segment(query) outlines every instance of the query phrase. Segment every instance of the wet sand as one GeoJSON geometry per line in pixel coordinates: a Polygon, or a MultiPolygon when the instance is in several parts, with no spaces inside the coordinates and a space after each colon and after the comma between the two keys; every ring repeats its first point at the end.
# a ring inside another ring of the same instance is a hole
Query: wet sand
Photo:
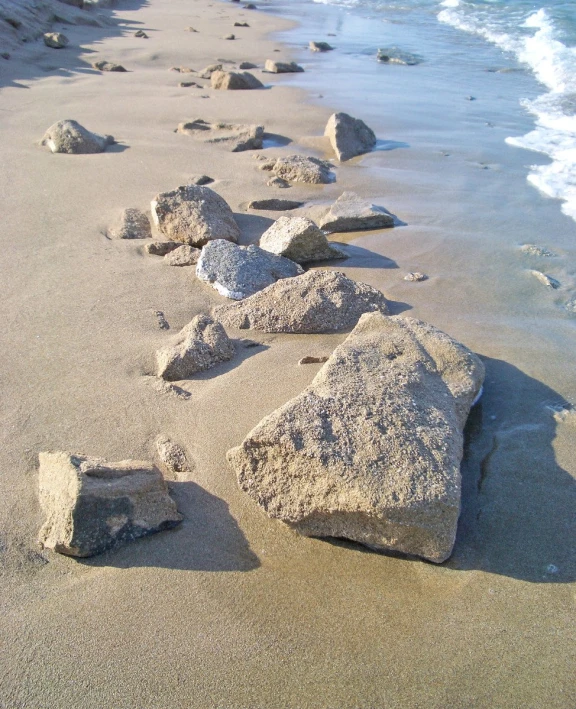
{"type": "MultiPolygon", "coordinates": [[[[183,76],[169,67],[187,65],[197,70],[219,58],[260,63],[269,58],[302,58],[270,35],[292,25],[287,20],[224,3],[184,0],[125,3],[113,13],[123,24],[116,30],[66,26],[71,46],[59,52],[34,43],[2,65],[0,187],[3,198],[1,318],[3,324],[0,525],[2,639],[0,705],[8,709],[174,707],[262,708],[505,707],[572,709],[576,705],[574,619],[575,590],[576,414],[553,417],[553,409],[576,403],[575,321],[561,306],[574,292],[576,273],[575,227],[552,200],[542,200],[525,185],[524,165],[538,158],[502,145],[498,135],[478,142],[478,108],[472,101],[444,156],[438,144],[449,140],[439,118],[424,122],[410,78],[389,79],[395,109],[387,112],[385,135],[375,114],[362,115],[351,106],[315,101],[289,77],[262,75],[266,90],[229,92],[177,87],[183,76]],[[399,311],[430,321],[482,355],[488,370],[483,400],[470,417],[463,473],[463,511],[453,558],[441,566],[370,552],[356,545],[303,538],[266,516],[239,489],[224,456],[262,417],[304,389],[321,365],[297,366],[301,356],[328,354],[346,335],[297,336],[230,333],[262,342],[262,348],[239,348],[237,358],[181,385],[190,398],[161,393],[152,384],[153,352],[196,315],[226,301],[187,268],[172,268],[145,253],[138,241],[111,241],[102,234],[123,207],[147,208],[152,197],[205,172],[236,213],[244,244],[256,242],[273,217],[241,209],[247,200],[276,196],[321,203],[350,188],[387,207],[407,225],[383,232],[341,235],[352,255],[334,268],[381,289],[399,311]],[[152,459],[159,433],[168,434],[189,452],[195,471],[170,485],[186,521],[178,528],[83,562],[40,551],[34,543],[41,520],[37,499],[37,452],[57,448],[114,459],[152,459]],[[232,154],[172,132],[186,119],[263,123],[277,145],[260,152],[273,155],[300,153],[332,157],[320,135],[333,110],[347,110],[373,125],[382,139],[408,143],[410,148],[374,153],[338,167],[336,184],[272,190],[250,151],[232,154]],[[35,144],[53,122],[72,117],[93,131],[113,134],[119,143],[103,155],[52,155],[35,144]],[[561,292],[549,291],[525,271],[539,267],[563,280],[561,292]],[[517,249],[524,242],[537,243],[560,254],[555,260],[530,258],[517,249]],[[99,58],[119,62],[130,72],[104,75],[89,68],[99,58]],[[403,274],[419,269],[431,277],[423,283],[403,282],[403,274]],[[155,311],[163,311],[171,330],[160,330],[155,311]],[[249,21],[250,28],[232,28],[234,21],[249,21]],[[142,27],[149,40],[132,37],[142,27]],[[233,31],[237,41],[219,39],[233,31]]],[[[312,57],[306,76],[339,59],[312,57]]]]}

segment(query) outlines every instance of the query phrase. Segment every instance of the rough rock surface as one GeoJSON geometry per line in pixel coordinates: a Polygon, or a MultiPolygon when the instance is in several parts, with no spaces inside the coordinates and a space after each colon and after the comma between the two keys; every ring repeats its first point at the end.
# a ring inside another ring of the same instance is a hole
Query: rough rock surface
{"type": "Polygon", "coordinates": [[[130,460],[110,464],[101,459],[63,452],[40,452],[39,487],[40,505],[47,518],[38,536],[42,546],[63,554],[79,557],[89,557],[126,542],[176,526],[182,519],[168,493],[165,482],[159,470],[150,463],[130,460]]]}
{"type": "Polygon", "coordinates": [[[239,152],[247,150],[261,149],[264,133],[264,126],[243,124],[219,123],[211,124],[199,118],[191,121],[180,123],[176,132],[189,135],[204,142],[216,144],[226,148],[232,152],[239,152]]]}
{"type": "Polygon", "coordinates": [[[127,208],[122,211],[118,224],[110,229],[108,233],[111,239],[144,239],[152,237],[151,226],[148,216],[143,212],[137,209],[131,208],[127,208]]]}
{"type": "Polygon", "coordinates": [[[44,44],[48,47],[57,49],[64,48],[69,44],[69,40],[64,34],[55,32],[44,33],[43,38],[44,44]]]}
{"type": "Polygon", "coordinates": [[[334,176],[331,170],[333,166],[329,163],[320,159],[298,155],[292,155],[285,157],[275,158],[262,162],[259,169],[273,172],[275,176],[289,182],[299,182],[313,184],[327,184],[334,181],[334,176]]]}
{"type": "Polygon", "coordinates": [[[410,318],[387,318],[375,313],[364,316],[344,343],[338,347],[305,391],[261,421],[239,447],[228,451],[228,459],[238,475],[239,486],[273,517],[280,519],[304,535],[353,539],[374,549],[400,551],[439,563],[451,556],[460,508],[460,466],[463,450],[463,429],[471,406],[482,384],[485,369],[477,356],[434,327],[410,318]]]}
{"type": "Polygon", "coordinates": [[[41,145],[45,145],[54,153],[83,154],[87,154],[104,152],[107,146],[115,142],[112,136],[108,135],[100,135],[89,131],[74,120],[66,119],[53,124],[46,132],[41,141],[41,145]]]}
{"type": "Polygon", "coordinates": [[[368,312],[379,311],[384,314],[388,313],[388,302],[381,292],[366,284],[353,281],[340,272],[313,270],[293,279],[281,280],[240,303],[218,307],[214,311],[219,320],[228,326],[240,329],[253,329],[266,332],[280,332],[305,334],[340,331],[354,327],[361,315],[368,312]]]}
{"type": "Polygon", "coordinates": [[[174,250],[182,246],[182,242],[166,241],[153,241],[145,246],[146,252],[151,255],[164,256],[174,250]]]}
{"type": "Polygon", "coordinates": [[[327,214],[319,221],[319,225],[323,230],[331,233],[394,227],[394,218],[384,208],[373,205],[353,192],[343,192],[331,207],[327,214]]]}
{"type": "Polygon", "coordinates": [[[156,441],[156,448],[159,459],[166,470],[170,473],[172,477],[179,478],[178,473],[190,472],[191,466],[188,461],[187,456],[183,448],[178,444],[171,440],[168,436],[161,434],[156,441]]]}
{"type": "Polygon", "coordinates": [[[212,88],[222,90],[245,90],[262,88],[264,84],[252,74],[246,71],[238,72],[233,72],[215,71],[210,76],[212,88]]]}
{"type": "Polygon", "coordinates": [[[304,202],[277,198],[268,198],[270,199],[256,200],[249,202],[248,207],[249,209],[278,211],[291,210],[301,207],[304,202]]]}
{"type": "Polygon", "coordinates": [[[206,186],[186,185],[169,192],[158,194],[151,204],[152,214],[155,223],[159,229],[169,240],[178,241],[199,247],[212,240],[223,239],[236,242],[240,234],[240,230],[234,219],[232,210],[222,197],[206,186]]]}
{"type": "Polygon", "coordinates": [[[201,253],[200,249],[193,247],[187,244],[183,244],[166,254],[164,258],[164,261],[167,265],[180,267],[189,266],[196,264],[201,253]]]}
{"type": "Polygon", "coordinates": [[[171,346],[160,349],[156,352],[157,368],[157,376],[167,381],[175,381],[185,379],[198,372],[206,370],[221,362],[228,361],[233,357],[235,350],[233,343],[228,337],[222,325],[206,315],[197,316],[176,335],[171,346]]]}
{"type": "Polygon", "coordinates": [[[200,175],[195,175],[191,176],[188,180],[188,184],[197,185],[201,186],[213,183],[214,179],[207,175],[204,174],[200,175]]]}
{"type": "Polygon", "coordinates": [[[374,133],[362,120],[354,118],[348,114],[340,112],[332,114],[329,119],[325,129],[325,134],[330,140],[332,146],[339,160],[344,161],[348,160],[354,157],[371,151],[375,146],[377,141],[374,133]]]}
{"type": "Polygon", "coordinates": [[[305,217],[298,217],[282,216],[264,232],[260,240],[260,246],[267,251],[283,256],[301,264],[316,261],[320,261],[338,258],[346,258],[346,254],[336,247],[330,244],[322,230],[311,220],[305,217]]]}
{"type": "Polygon", "coordinates": [[[411,282],[420,282],[424,281],[428,279],[427,275],[420,272],[410,272],[404,276],[403,280],[411,282]]]}
{"type": "Polygon", "coordinates": [[[316,52],[324,52],[329,51],[335,49],[331,45],[326,42],[320,41],[321,42],[310,41],[309,46],[310,50],[316,52]]]}
{"type": "Polygon", "coordinates": [[[271,187],[282,188],[280,189],[289,188],[291,185],[287,181],[282,178],[278,177],[274,177],[267,181],[267,185],[271,187]]]}
{"type": "Polygon", "coordinates": [[[140,38],[149,38],[147,34],[142,30],[137,30],[134,34],[135,37],[140,38]]]}
{"type": "Polygon", "coordinates": [[[123,66],[113,62],[110,62],[103,60],[92,63],[92,67],[97,70],[104,72],[126,72],[127,70],[123,66]]]}
{"type": "Polygon", "coordinates": [[[295,62],[280,62],[272,60],[266,60],[264,68],[265,72],[276,73],[293,73],[304,72],[303,68],[295,62]]]}
{"type": "Polygon", "coordinates": [[[238,246],[225,241],[212,241],[203,248],[196,269],[196,274],[198,278],[209,283],[220,293],[226,297],[236,300],[247,298],[280,279],[287,279],[303,273],[303,269],[297,264],[287,259],[268,252],[254,245],[246,246],[238,246]]]}
{"type": "Polygon", "coordinates": [[[198,72],[198,77],[205,79],[210,79],[213,72],[222,71],[224,65],[220,64],[213,64],[209,65],[202,70],[198,72]]]}

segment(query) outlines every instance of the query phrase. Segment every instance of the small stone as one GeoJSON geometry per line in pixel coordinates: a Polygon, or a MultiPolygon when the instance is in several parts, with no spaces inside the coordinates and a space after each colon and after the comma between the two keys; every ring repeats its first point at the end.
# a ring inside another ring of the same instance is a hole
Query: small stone
{"type": "Polygon", "coordinates": [[[197,263],[200,253],[200,249],[185,244],[177,246],[179,247],[175,249],[164,256],[164,262],[168,265],[182,267],[194,265],[197,263]]]}
{"type": "Polygon", "coordinates": [[[233,72],[215,71],[210,76],[212,89],[221,90],[249,90],[263,88],[263,84],[252,74],[248,72],[233,72]]]}
{"type": "Polygon", "coordinates": [[[290,186],[289,182],[288,182],[282,178],[278,177],[274,177],[267,181],[267,185],[271,187],[281,188],[279,189],[289,188],[290,186]]]}
{"type": "Polygon", "coordinates": [[[102,60],[92,63],[92,67],[97,70],[104,72],[126,72],[127,70],[121,65],[115,63],[102,60]]]}
{"type": "Polygon", "coordinates": [[[199,32],[193,27],[191,26],[187,26],[184,31],[195,33],[199,32]]]}
{"type": "Polygon", "coordinates": [[[395,47],[378,49],[376,59],[382,63],[402,65],[415,65],[421,63],[421,59],[415,55],[398,49],[395,47]]]}
{"type": "Polygon", "coordinates": [[[531,256],[540,257],[554,257],[557,255],[549,250],[543,247],[538,246],[533,244],[525,244],[520,247],[521,251],[531,256]]]}
{"type": "Polygon", "coordinates": [[[275,158],[267,160],[260,165],[260,169],[273,172],[275,176],[279,177],[286,181],[293,182],[300,182],[312,184],[327,184],[334,181],[334,176],[330,169],[333,167],[330,163],[317,158],[298,155],[293,155],[285,157],[275,158]]]}
{"type": "Polygon", "coordinates": [[[294,73],[303,72],[304,70],[301,66],[294,62],[279,62],[271,60],[266,60],[264,68],[264,71],[272,73],[294,73]]]}
{"type": "Polygon", "coordinates": [[[188,184],[201,186],[213,183],[214,179],[206,175],[193,175],[188,180],[188,184]]]}
{"type": "Polygon", "coordinates": [[[271,199],[255,200],[249,202],[248,209],[259,210],[268,210],[275,211],[292,210],[301,207],[304,203],[300,201],[289,200],[276,198],[269,198],[271,199]]]}
{"type": "Polygon", "coordinates": [[[346,254],[328,242],[324,233],[313,221],[305,217],[298,217],[282,216],[263,233],[260,239],[261,248],[301,264],[317,261],[346,258],[346,254]]]}
{"type": "Polygon", "coordinates": [[[326,42],[321,41],[321,42],[310,41],[309,46],[310,50],[316,52],[324,52],[329,51],[335,49],[331,45],[326,42]]]}
{"type": "Polygon", "coordinates": [[[403,280],[413,282],[419,282],[424,281],[428,279],[428,275],[418,272],[411,272],[406,275],[405,275],[403,280]]]}
{"type": "Polygon", "coordinates": [[[131,208],[126,208],[121,214],[118,225],[110,229],[108,233],[111,239],[146,239],[152,237],[151,226],[148,216],[143,212],[137,209],[131,208]]]}
{"type": "Polygon", "coordinates": [[[239,152],[247,150],[261,149],[263,146],[264,126],[260,125],[221,123],[212,124],[200,119],[180,123],[175,132],[195,137],[195,139],[221,146],[233,152],[239,152]]]}
{"type": "Polygon", "coordinates": [[[339,161],[345,161],[357,156],[371,151],[376,144],[377,140],[374,132],[361,120],[342,112],[332,114],[327,123],[325,130],[324,135],[328,137],[339,161]]]}
{"type": "Polygon", "coordinates": [[[319,225],[323,230],[330,233],[394,227],[394,218],[384,208],[376,206],[361,198],[355,192],[343,192],[330,208],[326,215],[320,220],[319,225]]]}
{"type": "Polygon", "coordinates": [[[43,38],[44,44],[48,47],[57,49],[64,48],[69,44],[69,40],[64,34],[55,32],[44,33],[43,38]]]}
{"type": "Polygon", "coordinates": [[[244,61],[245,62],[241,62],[238,66],[239,69],[243,70],[254,69],[258,68],[258,66],[252,62],[244,61]]]}
{"type": "Polygon", "coordinates": [[[164,256],[174,250],[182,246],[182,242],[170,241],[155,241],[145,245],[145,249],[148,254],[153,255],[160,256],[164,256]]]}
{"type": "Polygon", "coordinates": [[[194,70],[191,68],[186,66],[182,66],[178,67],[174,66],[170,68],[170,71],[174,71],[180,73],[194,73],[194,70]]]}
{"type": "Polygon", "coordinates": [[[243,9],[253,10],[257,9],[257,7],[256,5],[252,3],[248,3],[248,4],[243,5],[243,9]]]}
{"type": "Polygon", "coordinates": [[[197,83],[193,81],[187,81],[183,82],[179,82],[178,86],[181,88],[188,88],[193,87],[202,88],[202,86],[197,83]]]}
{"type": "Polygon", "coordinates": [[[143,30],[139,30],[134,33],[134,35],[135,37],[140,38],[148,38],[148,36],[143,30]]]}
{"type": "Polygon", "coordinates": [[[559,281],[548,275],[536,270],[531,270],[528,272],[532,275],[544,285],[549,288],[556,289],[560,287],[561,285],[559,281]]]}
{"type": "Polygon", "coordinates": [[[170,326],[163,312],[164,311],[155,311],[155,315],[157,319],[158,327],[163,330],[167,330],[170,329],[170,326]]]}
{"type": "Polygon", "coordinates": [[[324,363],[328,361],[329,357],[327,356],[305,356],[299,360],[298,364],[301,365],[311,364],[324,363]]]}
{"type": "Polygon", "coordinates": [[[246,22],[234,22],[234,26],[236,27],[240,27],[247,28],[251,26],[246,22]]]}
{"type": "Polygon", "coordinates": [[[213,64],[206,67],[198,73],[199,77],[205,79],[210,79],[212,74],[218,71],[222,71],[223,65],[221,64],[213,64]]]}
{"type": "Polygon", "coordinates": [[[564,306],[567,311],[571,313],[576,313],[576,298],[574,298],[566,302],[565,306],[564,306]]]}
{"type": "Polygon", "coordinates": [[[236,39],[234,34],[229,34],[225,36],[224,35],[223,39],[228,40],[234,40],[236,39]]]}
{"type": "Polygon", "coordinates": [[[114,138],[109,135],[100,135],[89,131],[74,120],[66,119],[53,124],[46,132],[41,141],[41,145],[47,146],[53,153],[84,154],[100,153],[105,151],[106,147],[114,143],[114,138]]]}
{"type": "Polygon", "coordinates": [[[173,441],[167,436],[163,434],[156,439],[156,448],[159,459],[163,465],[172,476],[178,479],[178,473],[191,472],[191,466],[188,461],[187,456],[183,448],[178,444],[173,441]]]}

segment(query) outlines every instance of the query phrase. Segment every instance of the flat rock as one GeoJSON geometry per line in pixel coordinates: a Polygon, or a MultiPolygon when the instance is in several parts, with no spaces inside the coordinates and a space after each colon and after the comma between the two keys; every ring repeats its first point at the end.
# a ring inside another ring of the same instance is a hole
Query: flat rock
{"type": "Polygon", "coordinates": [[[222,197],[206,186],[186,185],[169,192],[158,194],[151,204],[152,214],[155,223],[168,240],[177,241],[198,247],[216,239],[223,239],[236,242],[240,234],[240,230],[234,219],[232,210],[222,197]]]}
{"type": "Polygon", "coordinates": [[[153,242],[146,244],[145,247],[146,252],[151,255],[164,256],[174,250],[182,246],[182,242],[168,241],[153,241],[153,242]]]}
{"type": "Polygon", "coordinates": [[[43,38],[44,44],[48,47],[57,49],[64,48],[69,44],[69,40],[64,34],[56,32],[51,32],[43,34],[43,38]]]}
{"type": "Polygon", "coordinates": [[[217,364],[229,360],[234,356],[235,350],[233,343],[228,337],[222,325],[206,315],[198,315],[173,338],[172,344],[157,351],[156,355],[157,367],[157,376],[167,381],[176,381],[188,378],[197,373],[211,368],[217,364]]]}
{"type": "Polygon", "coordinates": [[[561,284],[558,280],[540,271],[536,270],[530,270],[529,273],[537,279],[541,283],[545,286],[550,288],[555,289],[559,288],[561,284]]]}
{"type": "Polygon", "coordinates": [[[219,71],[222,71],[223,66],[220,62],[219,64],[215,64],[209,65],[199,72],[198,73],[198,77],[205,79],[210,79],[212,74],[219,71]]]}
{"type": "Polygon", "coordinates": [[[310,41],[309,44],[309,50],[316,52],[323,52],[330,51],[334,49],[329,43],[321,41],[320,42],[310,41]]]}
{"type": "Polygon", "coordinates": [[[264,250],[255,245],[245,246],[238,246],[226,241],[219,240],[210,242],[203,249],[196,268],[196,274],[199,279],[209,283],[221,294],[228,298],[239,300],[249,297],[280,279],[288,279],[303,273],[303,269],[292,261],[264,250]]]}
{"type": "Polygon", "coordinates": [[[125,72],[127,71],[123,66],[116,63],[105,61],[103,60],[92,63],[92,67],[97,70],[104,72],[125,72]]]}
{"type": "Polygon", "coordinates": [[[248,207],[249,209],[258,210],[264,210],[277,211],[292,210],[300,207],[305,203],[298,201],[276,198],[268,198],[270,199],[256,200],[249,202],[248,207]]]}
{"type": "Polygon", "coordinates": [[[256,64],[252,63],[253,62],[243,61],[245,62],[241,62],[238,66],[239,69],[243,70],[254,69],[258,68],[256,64]]]}
{"type": "Polygon", "coordinates": [[[263,88],[263,84],[259,79],[249,72],[245,71],[237,72],[214,71],[210,76],[212,88],[220,90],[246,90],[263,88]]]}
{"type": "Polygon", "coordinates": [[[41,145],[47,146],[54,153],[81,154],[91,154],[104,152],[107,147],[115,142],[113,137],[109,135],[99,135],[88,130],[74,120],[66,119],[53,124],[46,132],[41,141],[41,145]]]}
{"type": "Polygon", "coordinates": [[[260,245],[263,249],[290,259],[300,264],[325,260],[346,258],[346,254],[336,247],[330,244],[322,230],[311,220],[305,217],[282,216],[264,232],[260,239],[260,245]]]}
{"type": "Polygon", "coordinates": [[[167,265],[181,267],[194,265],[197,263],[200,253],[200,249],[191,246],[187,244],[181,244],[176,249],[172,250],[164,256],[164,261],[167,265]]]}
{"type": "Polygon", "coordinates": [[[334,181],[334,175],[331,171],[332,165],[327,162],[317,158],[298,155],[292,155],[290,156],[270,159],[265,161],[260,165],[260,169],[273,172],[275,176],[289,182],[299,182],[313,184],[327,184],[334,181]]]}
{"type": "Polygon", "coordinates": [[[182,519],[168,493],[166,484],[159,470],[152,463],[128,460],[109,464],[105,460],[64,452],[44,452],[39,454],[39,498],[46,520],[38,535],[40,544],[59,553],[79,557],[89,557],[138,538],[176,526],[182,519]]]}
{"type": "Polygon", "coordinates": [[[181,88],[189,88],[194,87],[199,88],[203,88],[201,85],[193,81],[182,81],[184,82],[179,82],[178,86],[181,88]]]}
{"type": "Polygon", "coordinates": [[[460,509],[461,485],[460,467],[463,451],[463,428],[473,402],[481,387],[485,369],[477,356],[436,328],[417,320],[371,313],[363,316],[346,341],[338,347],[304,392],[262,420],[238,447],[228,451],[228,459],[237,474],[239,486],[273,518],[279,519],[306,536],[347,538],[378,550],[390,550],[418,556],[440,564],[452,553],[460,509]]]}
{"type": "Polygon", "coordinates": [[[117,239],[144,239],[152,237],[151,226],[148,216],[143,212],[137,209],[131,208],[127,208],[122,211],[118,224],[108,231],[110,238],[117,239]]]}
{"type": "Polygon", "coordinates": [[[266,332],[307,334],[339,331],[353,328],[362,314],[375,311],[385,314],[389,312],[388,302],[381,292],[366,284],[353,281],[340,272],[313,270],[292,279],[281,280],[239,303],[217,307],[214,312],[225,325],[239,329],[252,329],[266,332]]]}
{"type": "Polygon", "coordinates": [[[305,70],[295,62],[282,62],[271,60],[266,60],[264,68],[265,72],[276,73],[295,73],[302,72],[305,70]]]}
{"type": "Polygon", "coordinates": [[[189,135],[203,142],[216,144],[234,152],[239,152],[247,150],[261,149],[264,133],[264,126],[258,125],[223,123],[209,123],[201,119],[196,119],[191,121],[180,123],[176,132],[189,135]]]}
{"type": "Polygon", "coordinates": [[[324,134],[328,137],[339,161],[345,161],[357,156],[371,151],[376,144],[377,140],[374,133],[362,120],[355,118],[345,113],[339,112],[331,115],[327,123],[324,134]]]}
{"type": "Polygon", "coordinates": [[[209,176],[205,175],[192,175],[188,180],[188,184],[197,185],[201,186],[213,183],[214,179],[209,176]]]}
{"type": "Polygon", "coordinates": [[[344,192],[331,207],[327,214],[319,222],[319,226],[325,231],[330,233],[394,227],[394,218],[383,208],[372,204],[352,192],[344,192]]]}
{"type": "Polygon", "coordinates": [[[246,22],[234,22],[234,26],[237,27],[242,27],[247,28],[251,26],[246,22]]]}

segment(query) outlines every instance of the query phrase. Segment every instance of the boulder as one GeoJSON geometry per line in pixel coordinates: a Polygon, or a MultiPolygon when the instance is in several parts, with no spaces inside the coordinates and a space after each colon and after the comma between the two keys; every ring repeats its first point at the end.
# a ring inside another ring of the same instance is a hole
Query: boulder
{"type": "Polygon", "coordinates": [[[47,518],[39,534],[40,544],[59,553],[79,557],[89,557],[126,542],[176,526],[182,519],[168,493],[166,484],[159,470],[149,462],[127,460],[116,463],[108,463],[104,460],[65,452],[44,452],[39,454],[39,495],[41,507],[47,518]]]}
{"type": "Polygon", "coordinates": [[[311,220],[305,217],[298,217],[282,216],[270,227],[264,233],[260,239],[260,246],[267,251],[283,256],[301,264],[316,261],[346,258],[346,254],[336,247],[330,244],[322,230],[311,220]]]}
{"type": "Polygon", "coordinates": [[[147,253],[151,255],[164,256],[174,250],[182,246],[182,242],[166,241],[154,241],[150,243],[145,245],[145,249],[147,253]]]}
{"type": "Polygon", "coordinates": [[[321,41],[320,42],[310,41],[309,46],[310,50],[316,52],[323,52],[330,51],[334,49],[329,43],[321,41]]]}
{"type": "Polygon", "coordinates": [[[346,341],[337,348],[306,390],[261,421],[248,435],[240,446],[229,451],[228,458],[237,475],[240,487],[272,516],[306,536],[347,538],[378,550],[391,550],[417,556],[439,563],[451,556],[460,508],[461,477],[460,466],[463,450],[463,429],[470,409],[481,387],[485,369],[477,356],[436,328],[417,320],[371,313],[363,316],[346,341]]]}
{"type": "Polygon", "coordinates": [[[291,156],[270,159],[265,161],[260,165],[260,169],[273,172],[275,176],[290,182],[299,182],[313,184],[327,184],[334,181],[334,176],[330,169],[333,167],[330,163],[317,158],[298,155],[289,155],[291,156]]]}
{"type": "Polygon", "coordinates": [[[254,294],[280,279],[287,279],[303,273],[303,269],[297,264],[287,259],[268,252],[254,245],[246,246],[237,246],[221,239],[209,243],[203,248],[195,271],[198,278],[209,283],[221,294],[228,298],[240,300],[254,294]]]}
{"type": "Polygon", "coordinates": [[[265,72],[276,73],[295,73],[302,72],[305,70],[295,62],[279,62],[272,60],[266,60],[264,68],[265,72]]]}
{"type": "Polygon", "coordinates": [[[225,325],[239,329],[253,329],[266,332],[307,334],[339,331],[353,328],[364,313],[378,311],[386,315],[389,311],[388,303],[383,294],[369,285],[353,281],[340,272],[317,270],[312,270],[298,277],[279,281],[240,303],[215,308],[215,314],[225,325]]]}
{"type": "Polygon", "coordinates": [[[43,34],[43,42],[47,47],[59,49],[60,48],[65,48],[69,44],[69,40],[64,34],[56,32],[50,32],[43,34]]]}
{"type": "Polygon", "coordinates": [[[109,237],[115,239],[144,239],[152,237],[150,221],[147,215],[138,209],[128,208],[122,211],[118,224],[110,229],[108,232],[109,237]]]}
{"type": "Polygon", "coordinates": [[[214,71],[210,76],[212,88],[222,90],[246,90],[263,88],[263,84],[254,75],[247,71],[237,72],[214,71]]]}
{"type": "Polygon", "coordinates": [[[276,198],[268,198],[270,199],[256,200],[249,202],[248,209],[259,210],[280,211],[291,210],[301,207],[304,203],[300,201],[298,201],[276,198]]]}
{"type": "Polygon", "coordinates": [[[170,346],[158,350],[156,354],[157,368],[157,376],[167,381],[175,381],[188,378],[194,374],[211,368],[217,364],[229,360],[234,356],[235,350],[233,342],[229,339],[222,325],[206,315],[198,315],[177,334],[170,346]]]}
{"type": "Polygon", "coordinates": [[[354,118],[348,114],[340,112],[332,114],[327,123],[324,134],[329,138],[332,146],[337,156],[338,160],[345,161],[357,156],[371,151],[375,146],[377,141],[374,133],[362,120],[354,118]]]}
{"type": "Polygon", "coordinates": [[[54,153],[81,154],[88,154],[104,152],[107,146],[115,142],[113,137],[109,135],[100,135],[89,131],[74,120],[66,119],[53,124],[46,132],[41,141],[41,145],[45,145],[54,153]]]}
{"type": "Polygon", "coordinates": [[[111,62],[102,60],[92,63],[92,67],[97,70],[104,72],[126,72],[127,70],[121,65],[111,62]]]}
{"type": "Polygon", "coordinates": [[[186,185],[169,192],[158,194],[151,204],[153,219],[158,228],[169,240],[178,241],[199,247],[214,239],[223,239],[236,242],[240,234],[240,230],[234,219],[232,210],[222,197],[206,186],[186,185]]]}
{"type": "Polygon", "coordinates": [[[181,267],[194,265],[197,263],[200,253],[200,249],[190,246],[187,244],[183,244],[172,250],[164,256],[164,261],[167,265],[181,267]]]}
{"type": "Polygon", "coordinates": [[[319,222],[319,226],[325,231],[330,233],[394,227],[394,218],[384,208],[373,205],[352,192],[344,192],[331,207],[327,213],[319,222]]]}
{"type": "Polygon", "coordinates": [[[180,123],[176,132],[188,135],[204,142],[219,145],[233,152],[239,152],[247,150],[261,149],[263,146],[264,126],[258,125],[223,123],[209,123],[201,119],[196,119],[191,121],[180,123]]]}

